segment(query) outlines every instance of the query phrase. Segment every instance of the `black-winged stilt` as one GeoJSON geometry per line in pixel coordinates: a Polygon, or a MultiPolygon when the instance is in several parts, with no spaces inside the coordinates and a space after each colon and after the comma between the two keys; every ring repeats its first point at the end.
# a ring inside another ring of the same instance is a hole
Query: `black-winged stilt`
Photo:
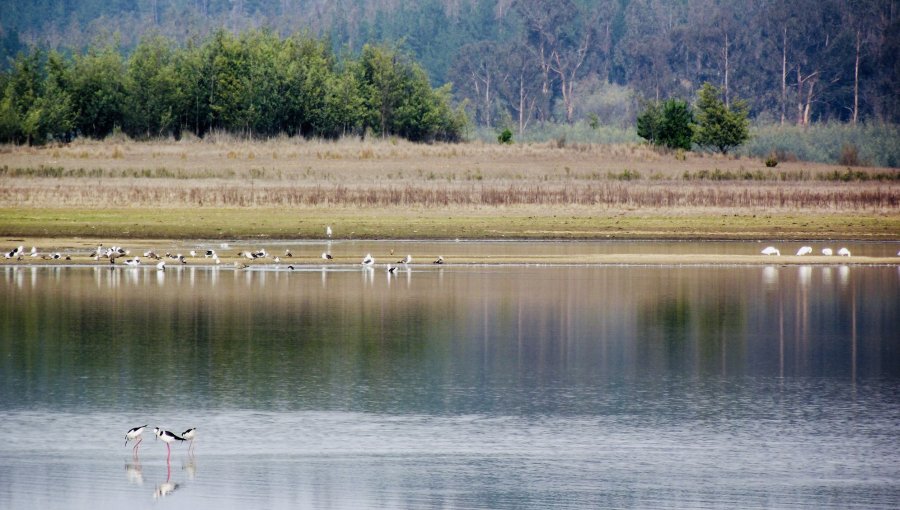
{"type": "Polygon", "coordinates": [[[144,430],[148,425],[141,426],[135,427],[127,431],[125,436],[126,440],[125,446],[127,446],[128,442],[134,440],[138,440],[134,446],[133,451],[136,456],[139,446],[142,441],[141,435],[144,430]]]}
{"type": "Polygon", "coordinates": [[[405,258],[398,261],[397,263],[400,264],[407,264],[411,263],[412,259],[411,255],[408,254],[405,258]]]}
{"type": "Polygon", "coordinates": [[[322,259],[325,260],[332,260],[333,258],[334,257],[330,254],[326,252],[323,252],[321,256],[322,259]]]}
{"type": "Polygon", "coordinates": [[[193,442],[196,437],[196,428],[192,427],[184,431],[181,436],[185,440],[190,441],[189,452],[190,452],[193,446],[193,442]]]}
{"type": "Polygon", "coordinates": [[[368,254],[363,258],[362,263],[362,265],[366,267],[370,267],[374,265],[375,261],[375,260],[371,255],[370,253],[366,253],[368,254]]]}
{"type": "Polygon", "coordinates": [[[444,262],[444,260],[442,256],[438,256],[436,260],[432,262],[435,264],[443,264],[444,262]]]}
{"type": "Polygon", "coordinates": [[[156,426],[153,431],[157,438],[162,440],[166,443],[167,447],[167,460],[170,453],[170,444],[175,441],[185,441],[185,439],[169,431],[160,429],[156,426]]]}
{"type": "Polygon", "coordinates": [[[327,226],[326,229],[326,236],[329,238],[331,238],[333,233],[331,226],[327,226]]]}

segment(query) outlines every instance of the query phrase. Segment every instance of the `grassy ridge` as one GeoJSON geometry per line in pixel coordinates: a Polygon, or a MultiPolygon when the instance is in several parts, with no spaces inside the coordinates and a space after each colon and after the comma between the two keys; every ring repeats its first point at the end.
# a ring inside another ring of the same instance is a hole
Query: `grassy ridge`
{"type": "Polygon", "coordinates": [[[897,239],[900,228],[900,215],[838,214],[713,214],[693,212],[671,213],[596,213],[583,207],[549,212],[544,208],[527,206],[518,208],[447,210],[412,208],[390,208],[367,210],[352,208],[311,209],[241,208],[192,209],[164,208],[151,211],[136,209],[104,210],[100,209],[0,208],[0,235],[8,237],[51,237],[209,239],[322,239],[325,225],[332,225],[341,239],[494,239],[498,238],[555,239],[655,238],[660,239],[897,239]]]}
{"type": "Polygon", "coordinates": [[[320,238],[325,225],[334,225],[345,239],[457,239],[524,238],[547,239],[652,238],[740,239],[766,238],[827,239],[897,239],[900,235],[900,188],[895,170],[790,162],[769,170],[761,160],[687,153],[660,153],[639,145],[549,144],[497,144],[419,145],[397,140],[308,141],[278,138],[264,141],[237,140],[223,135],[200,140],[137,142],[116,139],[103,142],[80,141],[63,147],[0,147],[0,236],[123,238],[320,238]]]}

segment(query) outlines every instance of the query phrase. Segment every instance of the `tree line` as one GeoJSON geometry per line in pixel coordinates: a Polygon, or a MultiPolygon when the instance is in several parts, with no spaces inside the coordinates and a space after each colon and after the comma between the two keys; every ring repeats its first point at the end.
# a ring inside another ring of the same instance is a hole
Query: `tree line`
{"type": "Polygon", "coordinates": [[[200,43],[180,46],[170,39],[157,35],[142,39],[127,58],[114,43],[92,47],[69,58],[58,51],[37,48],[18,54],[10,68],[0,74],[0,142],[35,143],[81,135],[100,138],[119,130],[135,138],[181,136],[186,130],[201,137],[213,130],[223,130],[251,137],[281,134],[330,138],[351,135],[399,136],[414,141],[455,141],[461,138],[468,121],[464,110],[452,107],[450,86],[432,88],[425,70],[404,52],[385,45],[364,45],[358,56],[339,58],[323,40],[299,33],[285,38],[267,30],[251,30],[237,36],[221,29],[200,43]]]}
{"type": "Polygon", "coordinates": [[[158,31],[181,44],[208,37],[222,27],[235,34],[252,27],[266,26],[283,35],[305,27],[337,53],[359,54],[366,43],[397,42],[421,64],[435,84],[453,83],[458,104],[467,101],[466,108],[476,125],[524,130],[545,123],[572,123],[595,117],[603,124],[633,127],[637,111],[634,99],[690,98],[706,81],[721,89],[727,105],[735,95],[746,98],[751,117],[762,123],[806,125],[821,121],[900,123],[900,65],[900,0],[453,0],[419,0],[410,3],[391,0],[156,0],[148,2],[91,0],[37,0],[28,8],[17,7],[15,0],[0,0],[4,19],[0,31],[0,51],[13,51],[17,42],[58,49],[83,48],[116,30],[122,35],[124,47],[130,51],[147,31],[158,31]]]}

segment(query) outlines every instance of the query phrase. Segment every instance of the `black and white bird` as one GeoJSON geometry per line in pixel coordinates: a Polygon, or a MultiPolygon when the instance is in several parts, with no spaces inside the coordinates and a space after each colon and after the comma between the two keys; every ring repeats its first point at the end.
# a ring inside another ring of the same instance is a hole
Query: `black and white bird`
{"type": "Polygon", "coordinates": [[[291,251],[288,249],[286,250],[285,251],[284,255],[286,258],[290,258],[293,256],[291,251]]]}
{"type": "Polygon", "coordinates": [[[363,259],[361,263],[362,265],[366,267],[370,267],[374,265],[375,261],[375,259],[370,255],[372,254],[368,253],[367,254],[363,259]]]}
{"type": "Polygon", "coordinates": [[[196,428],[192,427],[184,431],[181,436],[185,440],[190,441],[189,452],[193,447],[193,442],[196,437],[196,428]]]}
{"type": "Polygon", "coordinates": [[[321,258],[324,260],[332,260],[333,258],[333,257],[330,253],[324,252],[321,254],[321,258]]]}
{"type": "Polygon", "coordinates": [[[388,265],[386,269],[389,275],[394,275],[396,272],[397,268],[396,266],[388,265]]]}
{"type": "Polygon", "coordinates": [[[408,254],[405,258],[398,261],[397,263],[400,264],[407,264],[411,263],[412,259],[411,255],[408,254]]]}
{"type": "Polygon", "coordinates": [[[839,256],[843,256],[850,257],[851,253],[849,249],[845,247],[841,247],[837,252],[839,256]]]}
{"type": "Polygon", "coordinates": [[[326,226],[326,236],[329,238],[331,238],[333,233],[331,226],[329,225],[330,226],[326,226]]]}
{"type": "Polygon", "coordinates": [[[154,429],[154,433],[158,439],[160,439],[166,443],[167,447],[168,454],[170,455],[170,444],[175,441],[185,441],[185,439],[179,436],[172,432],[155,427],[154,429]]]}
{"type": "Polygon", "coordinates": [[[7,253],[5,257],[8,258],[15,258],[20,255],[24,252],[24,246],[20,246],[16,248],[15,248],[7,253]]]}
{"type": "Polygon", "coordinates": [[[433,264],[443,264],[444,262],[444,260],[442,256],[438,256],[436,260],[433,261],[433,264]]]}
{"type": "Polygon", "coordinates": [[[215,250],[209,249],[210,250],[206,250],[205,255],[206,258],[217,258],[217,254],[216,254],[215,250]]]}
{"type": "Polygon", "coordinates": [[[166,270],[165,269],[166,263],[163,259],[156,264],[156,266],[157,270],[162,271],[166,270]]]}
{"type": "Polygon", "coordinates": [[[129,266],[137,266],[141,264],[140,258],[138,257],[134,257],[136,258],[125,260],[125,264],[129,266]]]}
{"type": "Polygon", "coordinates": [[[125,446],[127,446],[128,442],[135,440],[137,441],[133,448],[133,451],[136,455],[140,444],[142,441],[142,434],[144,430],[148,425],[141,426],[135,427],[127,431],[125,436],[126,440],[125,446]]]}

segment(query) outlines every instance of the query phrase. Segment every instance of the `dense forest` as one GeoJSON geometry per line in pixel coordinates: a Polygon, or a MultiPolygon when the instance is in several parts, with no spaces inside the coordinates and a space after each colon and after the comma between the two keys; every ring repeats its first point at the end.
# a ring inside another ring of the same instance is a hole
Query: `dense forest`
{"type": "MultiPolygon", "coordinates": [[[[8,70],[21,50],[38,47],[79,59],[111,44],[128,56],[144,49],[148,38],[159,36],[190,52],[228,34],[239,39],[249,29],[265,28],[287,41],[300,32],[328,47],[326,52],[333,73],[343,73],[343,62],[356,62],[373,44],[409,58],[435,88],[451,83],[454,102],[465,106],[469,117],[478,126],[509,127],[520,133],[547,123],[568,124],[584,121],[620,127],[633,127],[640,100],[693,99],[702,84],[708,82],[722,90],[726,104],[738,98],[746,100],[755,123],[804,125],[821,122],[900,122],[900,3],[896,0],[445,0],[148,0],[33,0],[26,9],[14,0],[1,0],[0,50],[8,70]]],[[[286,126],[266,126],[265,132],[286,126]]]]}

